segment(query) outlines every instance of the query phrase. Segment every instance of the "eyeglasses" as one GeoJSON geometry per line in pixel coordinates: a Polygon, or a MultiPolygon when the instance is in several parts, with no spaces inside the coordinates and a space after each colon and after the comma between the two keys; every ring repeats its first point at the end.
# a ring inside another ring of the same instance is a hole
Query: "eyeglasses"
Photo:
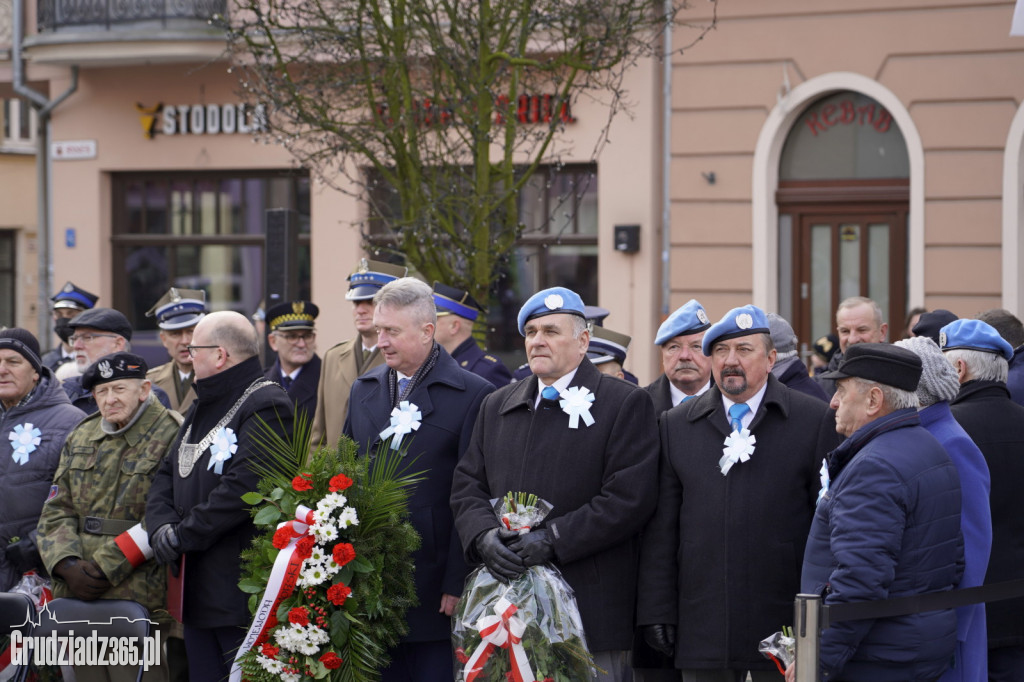
{"type": "Polygon", "coordinates": [[[301,332],[289,332],[275,331],[274,334],[290,343],[296,343],[301,340],[309,344],[315,337],[315,331],[301,332]]]}
{"type": "Polygon", "coordinates": [[[72,344],[73,344],[80,340],[84,343],[90,343],[95,339],[100,337],[117,338],[118,335],[112,334],[96,334],[88,333],[86,334],[78,334],[70,336],[68,340],[72,344]]]}
{"type": "Polygon", "coordinates": [[[221,346],[215,345],[189,345],[186,347],[190,357],[195,357],[196,350],[203,349],[207,349],[218,348],[221,346]]]}

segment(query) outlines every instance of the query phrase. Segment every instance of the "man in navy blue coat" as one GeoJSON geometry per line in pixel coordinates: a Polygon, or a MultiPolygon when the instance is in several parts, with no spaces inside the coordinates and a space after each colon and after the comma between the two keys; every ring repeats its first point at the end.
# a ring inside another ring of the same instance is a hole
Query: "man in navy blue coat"
{"type": "MultiPolygon", "coordinates": [[[[906,349],[879,343],[850,345],[839,368],[825,376],[837,383],[831,405],[836,411],[836,430],[848,438],[828,455],[828,487],[817,506],[804,553],[800,592],[821,595],[826,604],[862,602],[948,591],[960,582],[964,566],[964,546],[960,529],[961,489],[956,467],[942,445],[921,424],[916,393],[922,370],[921,358],[906,349]]],[[[929,610],[904,616],[840,621],[823,630],[820,645],[820,668],[816,679],[855,682],[905,682],[911,680],[937,680],[950,666],[957,638],[957,613],[950,608],[929,610]]],[[[795,676],[795,667],[789,666],[787,681],[795,676]]]]}
{"type": "Polygon", "coordinates": [[[454,468],[470,443],[473,426],[483,398],[495,388],[477,375],[462,369],[434,339],[436,316],[431,288],[415,278],[400,278],[384,286],[374,297],[374,323],[378,336],[378,347],[387,363],[359,377],[352,388],[344,434],[355,440],[364,455],[372,455],[380,447],[404,448],[415,470],[426,472],[426,479],[417,486],[410,501],[411,522],[423,541],[413,557],[418,605],[407,612],[409,632],[390,653],[392,663],[382,671],[382,682],[449,682],[453,679],[450,619],[463,588],[468,571],[454,527],[453,515],[449,504],[454,468]],[[400,412],[413,413],[418,429],[395,428],[400,412]]]}
{"type": "Polygon", "coordinates": [[[266,378],[282,385],[295,405],[295,415],[304,414],[308,424],[312,420],[316,411],[318,389],[320,378],[321,360],[316,351],[316,339],[315,320],[319,312],[318,306],[308,301],[299,300],[277,304],[267,311],[267,320],[271,331],[268,336],[268,343],[278,356],[274,363],[265,373],[266,378]]]}

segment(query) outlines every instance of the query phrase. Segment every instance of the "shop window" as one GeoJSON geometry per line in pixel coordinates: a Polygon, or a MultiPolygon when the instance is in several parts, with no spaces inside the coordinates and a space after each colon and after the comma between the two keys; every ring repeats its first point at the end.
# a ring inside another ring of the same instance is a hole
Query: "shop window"
{"type": "Polygon", "coordinates": [[[16,326],[15,292],[16,288],[16,247],[15,230],[0,230],[0,327],[11,327],[16,326]]]}
{"type": "Polygon", "coordinates": [[[183,173],[137,173],[113,175],[114,307],[126,313],[136,332],[132,343],[141,351],[155,347],[154,354],[161,357],[155,320],[144,315],[171,286],[205,290],[210,310],[235,310],[249,317],[260,305],[264,292],[265,211],[271,208],[293,208],[299,215],[299,297],[310,297],[310,212],[309,179],[307,173],[270,172],[183,173]]]}
{"type": "MultiPolygon", "coordinates": [[[[518,213],[523,230],[509,261],[501,266],[497,282],[492,286],[488,303],[487,348],[503,359],[513,369],[526,360],[522,338],[518,333],[516,318],[521,305],[536,291],[553,286],[564,286],[580,294],[585,303],[596,305],[598,285],[597,205],[598,177],[596,164],[543,165],[533,174],[520,193],[517,201],[518,213]]],[[[384,248],[393,244],[394,216],[400,215],[394,190],[370,174],[370,243],[384,248]]]]}

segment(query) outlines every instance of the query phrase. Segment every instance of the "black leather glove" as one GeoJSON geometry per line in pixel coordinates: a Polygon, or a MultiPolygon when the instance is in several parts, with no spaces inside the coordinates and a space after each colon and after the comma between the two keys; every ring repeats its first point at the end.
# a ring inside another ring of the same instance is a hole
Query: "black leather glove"
{"type": "Polygon", "coordinates": [[[15,542],[8,544],[5,550],[5,555],[8,561],[14,566],[18,573],[23,573],[33,570],[39,572],[43,564],[36,545],[30,538],[21,538],[15,542]]]}
{"type": "Polygon", "coordinates": [[[150,536],[150,544],[154,552],[155,558],[158,564],[170,564],[174,565],[181,553],[179,541],[176,530],[177,524],[167,523],[159,527],[150,536]]]}
{"type": "Polygon", "coordinates": [[[519,535],[509,543],[508,547],[521,557],[525,566],[532,566],[550,562],[554,559],[554,550],[551,538],[546,529],[538,529],[519,535]]]}
{"type": "Polygon", "coordinates": [[[657,624],[651,625],[643,626],[644,639],[651,648],[664,654],[670,657],[674,657],[676,638],[676,626],[667,624],[657,624]]]}
{"type": "Polygon", "coordinates": [[[475,541],[477,550],[482,558],[485,565],[495,578],[504,583],[521,575],[525,571],[525,566],[521,558],[504,543],[519,536],[517,532],[501,528],[494,528],[480,534],[475,541]]]}
{"type": "Polygon", "coordinates": [[[54,573],[66,582],[73,595],[77,598],[84,601],[91,601],[100,598],[111,586],[102,570],[94,561],[87,561],[74,557],[68,557],[60,561],[54,568],[54,573]]]}

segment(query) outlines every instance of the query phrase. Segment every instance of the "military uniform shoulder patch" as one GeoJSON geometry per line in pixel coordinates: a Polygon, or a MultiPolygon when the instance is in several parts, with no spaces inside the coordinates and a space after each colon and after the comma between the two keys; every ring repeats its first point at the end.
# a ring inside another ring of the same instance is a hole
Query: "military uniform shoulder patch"
{"type": "Polygon", "coordinates": [[[499,362],[497,358],[491,355],[487,354],[486,354],[482,357],[489,362],[493,363],[497,363],[499,362]]]}

